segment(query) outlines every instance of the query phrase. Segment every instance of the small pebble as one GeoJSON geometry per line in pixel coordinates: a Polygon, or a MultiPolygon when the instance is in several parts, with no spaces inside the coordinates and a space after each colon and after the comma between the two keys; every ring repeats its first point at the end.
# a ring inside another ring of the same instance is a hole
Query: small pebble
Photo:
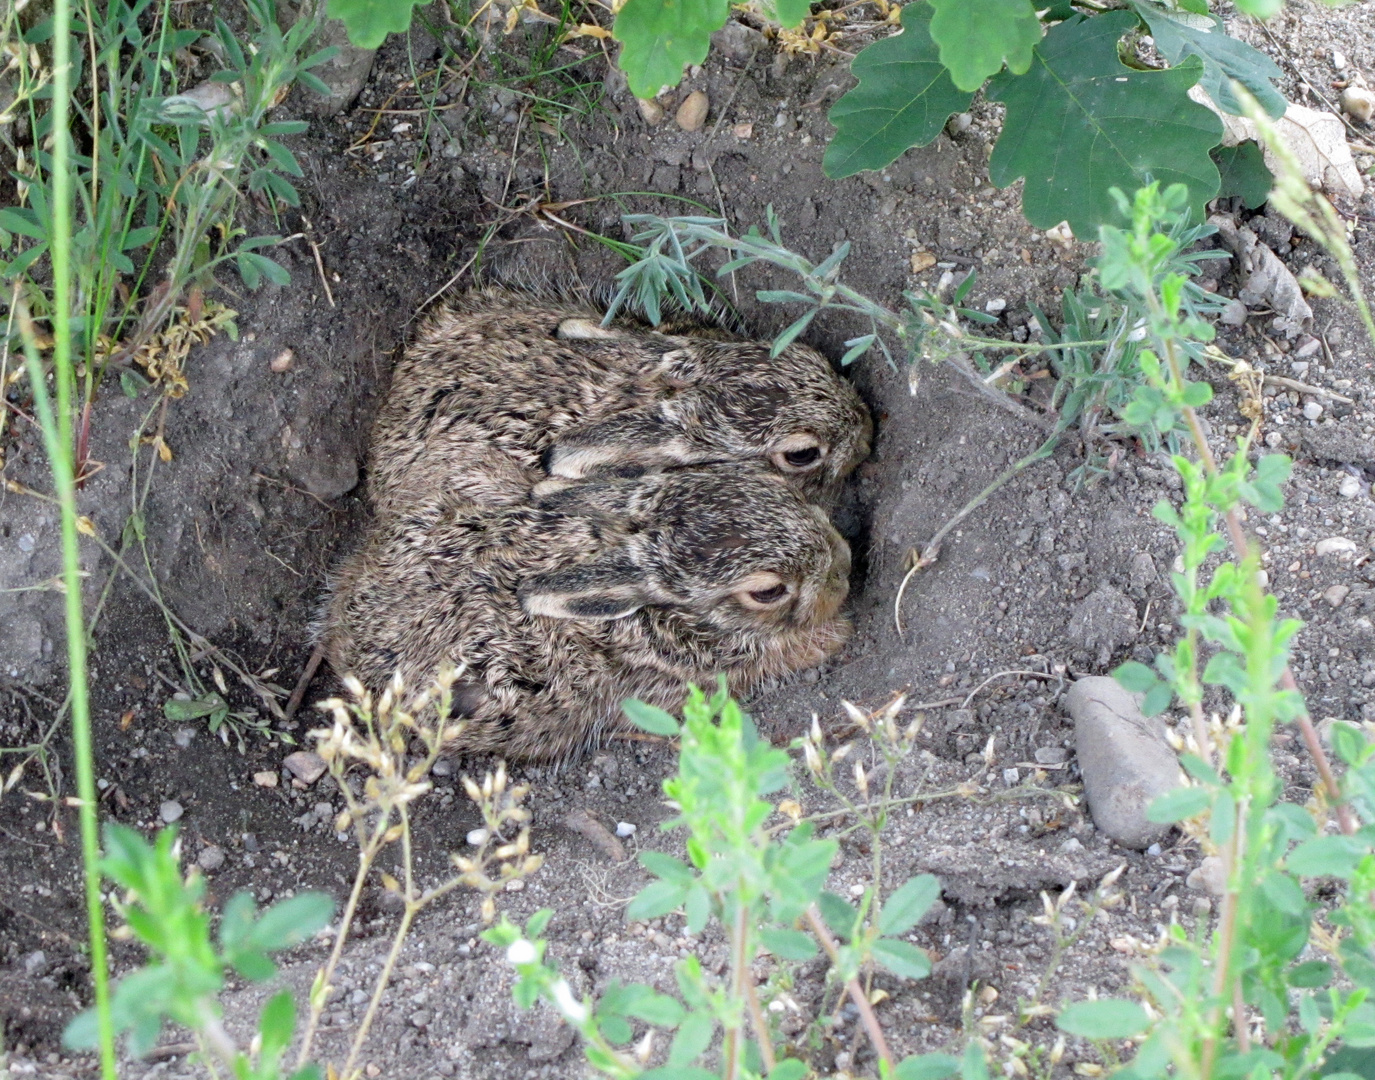
{"type": "Polygon", "coordinates": [[[1351,558],[1358,549],[1358,545],[1348,538],[1339,536],[1326,538],[1318,542],[1315,547],[1315,554],[1321,557],[1335,555],[1340,558],[1351,558]]]}
{"type": "Polygon", "coordinates": [[[675,119],[679,127],[684,131],[695,132],[701,129],[705,122],[709,109],[709,100],[707,94],[700,89],[689,94],[678,108],[675,119]]]}
{"type": "Polygon", "coordinates": [[[478,828],[467,833],[466,840],[469,845],[475,847],[479,847],[487,841],[489,834],[487,830],[483,828],[478,828]]]}
{"type": "Polygon", "coordinates": [[[1352,118],[1362,123],[1368,123],[1375,114],[1375,93],[1366,88],[1352,85],[1344,90],[1341,97],[1341,108],[1352,118]]]}
{"type": "Polygon", "coordinates": [[[1302,413],[1305,419],[1312,420],[1318,420],[1323,414],[1324,410],[1322,405],[1317,402],[1309,402],[1303,406],[1302,413]]]}
{"type": "Polygon", "coordinates": [[[651,126],[655,126],[662,122],[665,114],[663,108],[658,102],[651,99],[637,99],[637,104],[642,118],[651,126]]]}
{"type": "Polygon", "coordinates": [[[753,133],[753,126],[752,122],[744,122],[732,126],[732,132],[736,138],[742,140],[747,140],[751,138],[753,133]]]}
{"type": "Polygon", "coordinates": [[[1017,785],[1020,779],[1020,774],[1018,769],[1014,767],[1004,768],[1002,772],[1003,779],[1006,785],[1010,787],[1017,785]]]}
{"type": "Polygon", "coordinates": [[[182,805],[178,802],[174,800],[168,800],[161,803],[159,809],[159,816],[166,824],[171,824],[179,820],[183,815],[184,811],[182,805]]]}
{"type": "Polygon", "coordinates": [[[204,871],[208,872],[216,870],[225,863],[225,851],[217,845],[211,845],[202,849],[197,857],[197,865],[204,871]]]}
{"type": "Polygon", "coordinates": [[[309,751],[296,751],[285,758],[283,763],[286,768],[295,777],[307,786],[314,784],[326,770],[327,766],[324,760],[319,755],[309,751]]]}
{"type": "Polygon", "coordinates": [[[1221,858],[1217,856],[1209,856],[1204,858],[1199,866],[1189,873],[1186,879],[1186,886],[1197,891],[1209,893],[1216,896],[1222,896],[1226,891],[1226,877],[1221,858]]]}
{"type": "Polygon", "coordinates": [[[1224,307],[1219,316],[1219,321],[1226,325],[1235,327],[1244,325],[1248,316],[1248,311],[1246,305],[1238,299],[1232,299],[1224,307]]]}
{"type": "Polygon", "coordinates": [[[507,882],[505,886],[505,891],[514,892],[523,890],[525,887],[525,882],[521,879],[514,879],[507,882]]]}
{"type": "Polygon", "coordinates": [[[1151,845],[1147,848],[1145,853],[1150,856],[1158,857],[1162,854],[1162,849],[1158,843],[1156,843],[1151,845]]]}
{"type": "Polygon", "coordinates": [[[990,314],[1001,314],[1007,307],[1007,299],[999,298],[988,300],[985,306],[985,311],[990,314]]]}
{"type": "Polygon", "coordinates": [[[270,370],[274,373],[282,374],[290,370],[294,361],[294,351],[287,347],[277,354],[270,362],[270,370]]]}
{"type": "Polygon", "coordinates": [[[1058,746],[1037,747],[1033,756],[1038,764],[1063,764],[1068,758],[1068,752],[1066,748],[1058,746]]]}
{"type": "Polygon", "coordinates": [[[1354,498],[1360,495],[1362,490],[1360,481],[1355,477],[1347,475],[1341,480],[1338,491],[1340,496],[1347,498],[1354,498]]]}
{"type": "Polygon", "coordinates": [[[1300,360],[1306,359],[1316,355],[1321,349],[1321,341],[1315,337],[1309,336],[1303,339],[1293,354],[1294,357],[1300,360]]]}
{"type": "Polygon", "coordinates": [[[273,770],[265,770],[253,773],[253,780],[256,785],[267,788],[274,788],[278,786],[279,781],[279,777],[277,772],[273,770]]]}
{"type": "Polygon", "coordinates": [[[1331,607],[1336,608],[1340,606],[1343,602],[1350,590],[1349,586],[1338,584],[1330,587],[1322,593],[1323,598],[1331,607]]]}
{"type": "Polygon", "coordinates": [[[621,838],[627,838],[634,835],[637,830],[637,825],[627,822],[619,822],[616,827],[615,834],[621,838]]]}

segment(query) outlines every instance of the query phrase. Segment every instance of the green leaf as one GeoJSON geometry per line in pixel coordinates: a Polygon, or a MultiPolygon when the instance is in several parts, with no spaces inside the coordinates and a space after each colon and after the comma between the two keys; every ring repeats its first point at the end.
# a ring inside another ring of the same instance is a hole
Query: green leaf
{"type": "Polygon", "coordinates": [[[926,874],[911,879],[889,896],[884,902],[878,924],[880,935],[891,936],[902,934],[914,927],[940,897],[941,887],[939,880],[934,875],[926,874]]]}
{"type": "Polygon", "coordinates": [[[1265,164],[1262,151],[1255,140],[1246,140],[1234,146],[1214,148],[1211,154],[1220,174],[1219,197],[1239,196],[1247,209],[1257,209],[1267,201],[1274,184],[1274,176],[1265,164]]]}
{"type": "Polygon", "coordinates": [[[865,47],[852,62],[851,72],[860,83],[836,102],[827,118],[838,129],[823,157],[824,173],[834,179],[885,167],[911,147],[925,145],[935,139],[951,115],[967,109],[974,94],[958,90],[942,62],[929,28],[934,9],[927,3],[918,0],[903,7],[901,15],[903,32],[865,47]]]}
{"type": "Polygon", "coordinates": [[[1130,12],[1114,11],[1092,18],[1077,16],[1052,28],[1036,49],[1034,62],[1026,75],[999,74],[989,84],[985,94],[1008,107],[1003,131],[990,160],[990,178],[1000,188],[1026,177],[1022,200],[1025,217],[1038,228],[1049,228],[1066,219],[1078,237],[1093,238],[1099,225],[1120,219],[1110,188],[1133,192],[1153,179],[1165,186],[1184,183],[1196,218],[1202,220],[1205,203],[1216,194],[1220,178],[1207,151],[1221,140],[1222,122],[1211,110],[1190,100],[1186,94],[1202,73],[1201,62],[1193,58],[1168,71],[1136,71],[1120,63],[1117,42],[1137,21],[1130,12]]]}
{"type": "Polygon", "coordinates": [[[1288,981],[1291,986],[1306,988],[1316,988],[1328,985],[1332,979],[1333,975],[1332,965],[1325,961],[1314,960],[1295,965],[1288,973],[1288,981]]]}
{"type": "Polygon", "coordinates": [[[680,860],[661,852],[647,850],[639,853],[638,859],[643,866],[656,876],[665,880],[684,885],[691,884],[695,879],[693,872],[687,865],[680,860]]]}
{"type": "Polygon", "coordinates": [[[784,27],[789,29],[799,27],[810,12],[811,6],[811,0],[764,0],[765,9],[772,7],[772,17],[784,27]]]}
{"type": "Polygon", "coordinates": [[[1165,793],[1152,801],[1147,811],[1147,816],[1150,821],[1163,824],[1175,822],[1196,816],[1208,809],[1211,804],[1212,794],[1207,789],[1200,787],[1181,787],[1165,793]]]}
{"type": "Polygon", "coordinates": [[[815,308],[796,320],[775,339],[771,348],[771,357],[776,357],[794,341],[807,327],[814,318],[820,309],[815,308]]]}
{"type": "Polygon", "coordinates": [[[679,724],[673,716],[662,709],[635,699],[628,699],[622,703],[622,710],[635,726],[649,733],[665,737],[676,737],[679,733],[679,724]]]}
{"type": "Polygon", "coordinates": [[[236,256],[241,275],[246,285],[251,289],[256,289],[264,276],[271,282],[278,285],[288,284],[290,279],[288,271],[278,263],[264,256],[251,252],[239,250],[236,256]]]}
{"type": "Polygon", "coordinates": [[[626,1015],[638,1018],[658,1027],[677,1027],[684,1019],[684,1009],[677,1000],[667,995],[657,993],[648,986],[633,985],[627,989],[638,991],[627,1003],[623,1010],[626,1015]]]}
{"type": "Polygon", "coordinates": [[[1205,67],[1199,85],[1224,112],[1239,116],[1245,113],[1231,85],[1232,80],[1242,83],[1272,119],[1284,116],[1288,103],[1271,82],[1283,74],[1279,66],[1265,53],[1242,41],[1227,34],[1221,17],[1170,12],[1154,4],[1138,0],[1132,5],[1149,27],[1157,48],[1172,66],[1177,66],[1190,56],[1197,56],[1205,67]]]}
{"type": "Polygon", "coordinates": [[[259,1023],[261,1042],[260,1054],[263,1061],[275,1063],[282,1052],[290,1042],[294,1031],[296,1014],[294,1001],[290,992],[284,990],[273,996],[263,1008],[259,1023]]]}
{"type": "Polygon", "coordinates": [[[625,916],[628,921],[637,921],[655,918],[676,910],[683,904],[688,892],[688,886],[678,882],[660,880],[650,884],[632,899],[626,909],[625,916]]]}
{"type": "Polygon", "coordinates": [[[768,1073],[767,1080],[805,1080],[809,1073],[807,1065],[802,1060],[791,1058],[778,1063],[772,1071],[768,1073]]]}
{"type": "Polygon", "coordinates": [[[844,940],[848,941],[854,932],[858,912],[846,901],[838,895],[828,891],[822,891],[817,901],[818,908],[827,926],[844,940]]]}
{"type": "Polygon", "coordinates": [[[388,33],[403,33],[410,27],[413,9],[421,0],[328,0],[327,16],[343,21],[351,44],[365,49],[374,49],[381,45],[388,33]]]}
{"type": "Polygon", "coordinates": [[[633,1038],[634,1032],[632,1026],[620,1016],[608,1015],[599,1018],[599,1027],[603,1035],[614,1045],[623,1045],[627,1043],[633,1038]]]}
{"type": "Polygon", "coordinates": [[[126,233],[121,244],[121,249],[126,251],[146,245],[155,239],[159,232],[158,227],[149,225],[133,229],[126,233]]]}
{"type": "Polygon", "coordinates": [[[873,943],[872,949],[874,960],[898,976],[916,979],[924,978],[930,973],[931,967],[929,958],[920,948],[905,941],[891,938],[880,938],[873,943]]]}
{"type": "Polygon", "coordinates": [[[1030,0],[929,0],[935,11],[930,23],[930,35],[939,47],[940,60],[949,71],[953,83],[960,91],[977,91],[988,77],[1000,71],[1005,63],[1014,74],[1024,74],[1031,65],[1033,52],[1042,35],[1041,25],[1030,0]]]}
{"type": "Polygon", "coordinates": [[[25,207],[0,208],[0,226],[10,232],[41,240],[46,239],[42,223],[33,209],[25,207]]]}
{"type": "Polygon", "coordinates": [[[714,1025],[714,1020],[711,1014],[705,1011],[693,1011],[680,1024],[669,1051],[668,1065],[679,1067],[689,1065],[706,1050],[711,1041],[714,1025]]]}
{"type": "Polygon", "coordinates": [[[1352,838],[1342,835],[1318,836],[1297,846],[1286,858],[1286,866],[1291,872],[1304,877],[1331,876],[1349,878],[1366,852],[1365,847],[1352,838]]]}
{"type": "Polygon", "coordinates": [[[171,699],[164,703],[163,710],[166,718],[176,722],[183,722],[208,716],[225,706],[225,702],[218,693],[212,692],[202,697],[189,700],[171,699]]]}
{"type": "Polygon", "coordinates": [[[897,1065],[894,1075],[896,1080],[944,1080],[960,1071],[960,1059],[944,1053],[929,1053],[922,1055],[914,1055],[905,1059],[897,1065]]]}
{"type": "Polygon", "coordinates": [[[1115,999],[1103,999],[1072,1004],[1060,1013],[1056,1021],[1058,1027],[1067,1033],[1093,1039],[1125,1039],[1145,1031],[1149,1025],[1149,1019],[1140,1005],[1135,1002],[1115,999]]]}
{"type": "Polygon", "coordinates": [[[1146,665],[1136,661],[1128,661],[1120,665],[1112,672],[1113,676],[1124,689],[1134,693],[1144,693],[1150,690],[1160,681],[1155,671],[1146,665]]]}
{"type": "Polygon", "coordinates": [[[300,893],[273,905],[265,911],[253,926],[248,940],[256,947],[269,952],[288,948],[301,944],[327,925],[334,909],[334,899],[327,894],[312,891],[300,893]]]}
{"type": "Polygon", "coordinates": [[[623,45],[617,65],[626,73],[630,89],[639,98],[653,98],[663,86],[677,86],[685,66],[699,64],[707,57],[711,34],[723,26],[729,14],[729,4],[724,0],[628,0],[615,17],[612,36],[623,45]]]}
{"type": "Polygon", "coordinates": [[[759,936],[764,947],[777,956],[784,960],[803,961],[810,960],[818,954],[818,947],[814,939],[809,935],[798,930],[764,927],[759,930],[759,936]]]}

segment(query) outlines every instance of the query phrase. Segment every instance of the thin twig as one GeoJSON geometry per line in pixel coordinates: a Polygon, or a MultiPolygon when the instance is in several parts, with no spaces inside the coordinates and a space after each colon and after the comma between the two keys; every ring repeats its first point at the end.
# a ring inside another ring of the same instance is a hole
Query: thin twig
{"type": "MultiPolygon", "coordinates": [[[[880,1062],[890,1071],[893,1067],[893,1061],[882,1030],[867,998],[856,980],[852,978],[846,981],[846,988],[856,1008],[880,1062]]],[[[830,960],[835,964],[838,959],[838,946],[813,905],[809,905],[804,916],[830,960]]]]}
{"type": "Polygon", "coordinates": [[[325,272],[319,246],[316,242],[307,238],[307,242],[312,250],[314,259],[327,300],[331,308],[337,307],[336,305],[328,279],[325,272]]]}

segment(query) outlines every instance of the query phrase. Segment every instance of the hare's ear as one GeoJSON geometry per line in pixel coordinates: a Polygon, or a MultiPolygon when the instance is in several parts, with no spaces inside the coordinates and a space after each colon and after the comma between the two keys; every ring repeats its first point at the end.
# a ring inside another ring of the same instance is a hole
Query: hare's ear
{"type": "Polygon", "coordinates": [[[688,464],[701,459],[700,452],[694,454],[679,425],[670,424],[654,406],[620,413],[603,420],[568,429],[543,453],[542,464],[549,476],[583,479],[595,476],[633,478],[650,469],[688,464]]]}
{"type": "Polygon", "coordinates": [[[535,484],[530,493],[530,502],[538,508],[575,516],[621,518],[634,513],[638,501],[653,485],[653,480],[637,479],[575,480],[560,477],[552,477],[535,484]]]}
{"type": "Polygon", "coordinates": [[[518,594],[524,610],[529,613],[553,618],[604,621],[627,617],[651,601],[643,572],[632,563],[624,550],[610,552],[566,568],[534,576],[522,584],[518,594]]]}

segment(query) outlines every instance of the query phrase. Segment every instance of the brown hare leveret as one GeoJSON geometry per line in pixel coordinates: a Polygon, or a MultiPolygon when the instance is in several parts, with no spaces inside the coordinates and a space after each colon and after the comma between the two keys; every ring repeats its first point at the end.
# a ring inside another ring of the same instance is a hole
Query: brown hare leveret
{"type": "Polygon", "coordinates": [[[558,759],[591,746],[620,723],[620,702],[634,696],[672,710],[680,706],[686,681],[708,684],[724,671],[735,694],[748,694],[766,679],[820,664],[848,639],[849,623],[838,611],[848,591],[849,548],[819,509],[808,504],[779,477],[754,465],[720,465],[625,479],[542,485],[531,505],[489,509],[437,499],[379,519],[363,548],[344,563],[335,581],[319,638],[335,671],[355,674],[368,689],[380,691],[398,671],[412,692],[429,685],[442,663],[465,664],[453,709],[469,719],[456,750],[495,751],[517,759],[558,759]]]}
{"type": "Polygon", "coordinates": [[[531,477],[635,476],[666,468],[720,461],[759,461],[783,475],[810,501],[832,502],[842,479],[868,454],[872,427],[869,413],[855,392],[818,352],[795,343],[771,358],[769,344],[723,338],[718,332],[691,336],[655,332],[621,322],[603,329],[598,312],[505,290],[469,292],[433,314],[397,365],[391,389],[373,430],[368,491],[379,511],[386,512],[443,489],[449,478],[471,472],[471,456],[483,453],[482,466],[466,495],[494,506],[518,502],[531,477]]]}

